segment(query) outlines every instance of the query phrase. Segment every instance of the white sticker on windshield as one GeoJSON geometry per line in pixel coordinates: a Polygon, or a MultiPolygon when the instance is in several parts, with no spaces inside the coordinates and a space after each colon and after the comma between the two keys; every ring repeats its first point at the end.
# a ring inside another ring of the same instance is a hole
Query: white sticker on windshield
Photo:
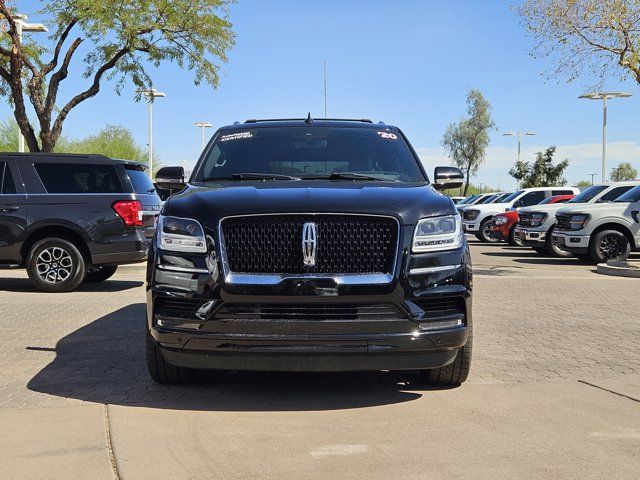
{"type": "Polygon", "coordinates": [[[382,131],[378,131],[377,134],[381,137],[379,138],[395,140],[397,139],[397,135],[396,134],[382,131]]]}
{"type": "Polygon", "coordinates": [[[243,139],[252,138],[253,136],[252,132],[248,131],[242,131],[244,132],[239,132],[230,134],[222,135],[220,138],[220,142],[222,142],[243,139]]]}

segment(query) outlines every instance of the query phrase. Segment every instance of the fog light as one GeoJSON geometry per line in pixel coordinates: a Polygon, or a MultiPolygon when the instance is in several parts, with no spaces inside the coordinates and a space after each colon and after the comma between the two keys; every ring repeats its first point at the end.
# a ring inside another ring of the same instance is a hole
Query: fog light
{"type": "Polygon", "coordinates": [[[168,328],[172,328],[189,329],[196,330],[200,328],[201,324],[192,320],[186,319],[175,318],[159,317],[155,317],[155,325],[159,327],[168,328]]]}
{"type": "Polygon", "coordinates": [[[435,321],[420,323],[418,328],[422,331],[428,331],[444,329],[453,328],[458,327],[463,325],[463,320],[459,318],[453,320],[435,321]]]}

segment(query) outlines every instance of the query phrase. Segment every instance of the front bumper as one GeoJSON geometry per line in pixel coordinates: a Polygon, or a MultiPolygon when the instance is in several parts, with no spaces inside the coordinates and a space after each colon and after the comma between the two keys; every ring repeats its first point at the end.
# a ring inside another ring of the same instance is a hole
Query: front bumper
{"type": "Polygon", "coordinates": [[[563,249],[572,253],[587,253],[591,236],[581,234],[579,231],[574,233],[554,231],[552,235],[552,242],[563,249]]]}
{"type": "Polygon", "coordinates": [[[530,228],[516,227],[514,235],[518,239],[526,246],[541,247],[545,245],[546,241],[547,233],[546,229],[538,229],[530,228]]]}
{"type": "Polygon", "coordinates": [[[186,257],[150,249],[147,292],[147,320],[149,330],[168,363],[186,368],[237,370],[329,371],[436,368],[452,362],[460,348],[465,345],[472,326],[471,300],[472,284],[471,264],[467,245],[456,251],[410,255],[410,234],[406,243],[401,240],[401,250],[392,281],[387,284],[367,285],[337,284],[330,279],[286,279],[277,285],[227,284],[216,255],[186,257]],[[368,308],[384,304],[397,313],[372,320],[365,316],[309,318],[300,313],[314,308],[368,308]],[[294,312],[283,319],[251,314],[254,310],[266,311],[272,308],[294,312]],[[164,306],[191,301],[192,311],[168,310],[164,306]],[[240,314],[229,315],[227,309],[240,305],[240,314]],[[449,307],[438,310],[444,303],[449,307]]]}

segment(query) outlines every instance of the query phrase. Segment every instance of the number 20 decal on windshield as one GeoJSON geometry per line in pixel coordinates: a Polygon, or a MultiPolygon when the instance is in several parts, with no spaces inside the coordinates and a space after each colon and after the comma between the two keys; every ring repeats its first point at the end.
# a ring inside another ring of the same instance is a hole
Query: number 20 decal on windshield
{"type": "Polygon", "coordinates": [[[397,135],[396,134],[380,131],[377,132],[377,134],[381,137],[379,138],[395,140],[397,139],[397,135]]]}

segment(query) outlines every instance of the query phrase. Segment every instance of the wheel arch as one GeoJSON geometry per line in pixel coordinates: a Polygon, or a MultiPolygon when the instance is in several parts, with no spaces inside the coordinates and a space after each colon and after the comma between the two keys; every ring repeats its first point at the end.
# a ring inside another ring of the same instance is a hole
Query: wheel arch
{"type": "Polygon", "coordinates": [[[47,222],[47,223],[34,224],[25,234],[20,253],[21,263],[26,262],[29,252],[35,243],[45,238],[52,237],[62,238],[74,244],[78,249],[87,263],[91,263],[91,254],[88,245],[90,239],[82,229],[68,222],[54,223],[47,222]]]}
{"type": "Polygon", "coordinates": [[[595,235],[600,232],[606,230],[614,230],[618,231],[626,236],[629,241],[632,248],[637,248],[633,234],[627,226],[621,223],[613,222],[609,221],[602,224],[595,228],[591,234],[590,239],[590,244],[595,235]]]}

